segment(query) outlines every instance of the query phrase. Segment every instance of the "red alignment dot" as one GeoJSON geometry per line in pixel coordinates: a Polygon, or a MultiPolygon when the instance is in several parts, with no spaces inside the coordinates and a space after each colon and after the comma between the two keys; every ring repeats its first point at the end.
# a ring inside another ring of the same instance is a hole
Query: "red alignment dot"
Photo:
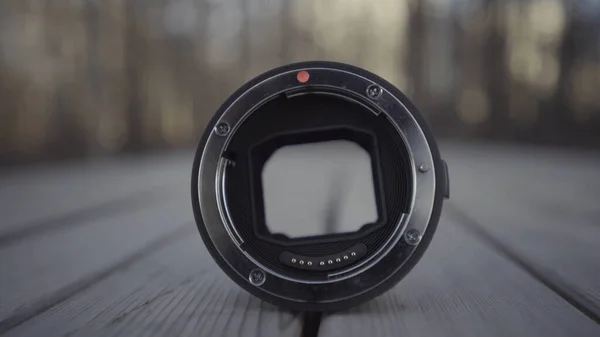
{"type": "Polygon", "coordinates": [[[301,83],[306,83],[309,79],[309,73],[305,71],[299,71],[297,75],[297,80],[301,83]]]}

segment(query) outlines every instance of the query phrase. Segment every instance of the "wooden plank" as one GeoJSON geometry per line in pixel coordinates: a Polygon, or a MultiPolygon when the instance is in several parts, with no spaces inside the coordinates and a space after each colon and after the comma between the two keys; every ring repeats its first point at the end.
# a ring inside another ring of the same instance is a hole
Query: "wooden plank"
{"type": "Polygon", "coordinates": [[[79,289],[80,282],[93,282],[94,278],[132,254],[164,236],[168,235],[181,226],[195,227],[190,202],[189,189],[174,189],[163,195],[163,202],[151,208],[137,209],[132,212],[93,220],[68,229],[49,233],[10,245],[0,247],[0,286],[2,300],[0,306],[0,326],[19,317],[26,317],[36,313],[40,308],[68,295],[72,288],[79,289]]]}
{"type": "MultiPolygon", "coordinates": [[[[167,169],[157,170],[150,181],[166,176],[168,186],[183,185],[165,192],[165,204],[154,208],[136,210],[102,219],[92,219],[79,226],[46,234],[0,248],[0,313],[9,319],[23,312],[28,313],[27,320],[8,333],[12,336],[61,335],[206,335],[300,335],[300,321],[297,316],[279,311],[242,291],[222,274],[208,256],[196,234],[155,254],[150,253],[158,240],[171,235],[177,224],[193,226],[188,187],[183,184],[189,177],[184,160],[167,169]],[[46,306],[44,310],[35,310],[41,303],[46,306]],[[100,274],[100,282],[89,281],[100,274]],[[151,254],[138,264],[141,255],[151,254]],[[81,280],[89,283],[80,287],[81,280]]],[[[560,296],[489,246],[463,231],[468,227],[454,217],[459,214],[448,207],[439,232],[424,259],[403,283],[388,294],[359,308],[324,318],[320,332],[322,336],[365,334],[384,336],[402,334],[451,336],[510,335],[589,336],[599,334],[597,325],[560,296]]],[[[572,265],[561,265],[556,273],[585,298],[594,298],[596,291],[594,275],[587,280],[578,280],[590,273],[595,254],[596,223],[592,220],[598,209],[589,199],[597,197],[592,159],[581,159],[571,171],[560,163],[573,159],[573,155],[546,154],[547,162],[539,167],[529,168],[526,158],[514,158],[511,149],[489,154],[476,148],[455,147],[443,153],[450,163],[453,206],[469,217],[479,216],[484,228],[510,247],[525,245],[507,234],[515,235],[525,241],[538,240],[517,252],[521,255],[533,257],[532,266],[553,265],[546,255],[572,265]],[[540,209],[561,209],[562,222],[539,215],[540,209]],[[559,247],[561,235],[581,246],[565,249],[559,247]],[[548,182],[558,180],[558,194],[548,182]],[[570,204],[568,195],[577,194],[578,199],[570,204]],[[573,226],[565,228],[564,223],[572,218],[573,226]],[[475,155],[483,156],[480,161],[472,160],[475,155]],[[565,176],[563,172],[571,172],[577,177],[565,176]]],[[[102,171],[95,170],[87,179],[92,179],[102,171]]]]}
{"type": "Polygon", "coordinates": [[[190,232],[183,239],[154,253],[128,269],[116,274],[74,297],[58,305],[9,332],[6,336],[46,337],[51,330],[53,335],[76,336],[242,336],[247,337],[300,336],[301,322],[299,315],[281,311],[248,294],[226,277],[211,259],[197,233],[190,232]]]}
{"type": "Polygon", "coordinates": [[[600,334],[600,326],[575,309],[550,290],[532,278],[525,272],[464,231],[455,221],[444,214],[434,240],[422,260],[408,276],[392,290],[376,299],[356,308],[339,313],[324,315],[318,336],[332,337],[337,336],[508,336],[594,336],[600,334]]]}
{"type": "Polygon", "coordinates": [[[552,151],[526,147],[522,149],[493,146],[467,147],[456,145],[448,147],[446,153],[451,170],[452,198],[450,204],[455,206],[457,212],[464,216],[464,220],[498,241],[498,245],[509,251],[543,280],[593,319],[600,322],[600,274],[596,272],[600,255],[600,168],[600,154],[596,153],[554,150],[552,151]]]}
{"type": "Polygon", "coordinates": [[[89,216],[106,211],[114,212],[123,210],[117,206],[123,203],[133,204],[149,197],[149,193],[160,189],[166,185],[179,184],[185,188],[184,184],[189,182],[193,152],[178,152],[170,155],[158,155],[141,157],[110,158],[74,164],[49,164],[15,170],[4,174],[0,179],[0,213],[2,217],[0,224],[0,242],[6,236],[14,236],[16,232],[29,229],[33,232],[46,225],[67,222],[89,216]]]}

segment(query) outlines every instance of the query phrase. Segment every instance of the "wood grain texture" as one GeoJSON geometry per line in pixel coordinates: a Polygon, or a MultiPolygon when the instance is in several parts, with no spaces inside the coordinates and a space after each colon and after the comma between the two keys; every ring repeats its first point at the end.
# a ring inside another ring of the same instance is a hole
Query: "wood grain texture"
{"type": "Polygon", "coordinates": [[[526,147],[521,149],[498,147],[467,147],[454,145],[448,147],[446,153],[451,171],[452,197],[450,204],[469,219],[541,275],[549,282],[555,284],[581,304],[590,316],[600,320],[600,274],[597,270],[600,258],[600,154],[570,152],[555,150],[551,151],[526,147]]]}
{"type": "Polygon", "coordinates": [[[408,276],[392,290],[378,298],[359,307],[337,314],[325,315],[318,336],[332,337],[337,336],[431,336],[551,336],[562,337],[571,336],[592,337],[600,334],[600,326],[579,312],[559,297],[509,261],[494,252],[466,232],[447,216],[442,216],[439,228],[429,249],[422,260],[408,276]]]}
{"type": "MultiPolygon", "coordinates": [[[[56,227],[52,230],[0,245],[0,323],[12,320],[6,336],[300,336],[302,328],[300,315],[281,311],[248,294],[227,278],[206,252],[194,225],[189,196],[189,170],[192,156],[188,153],[142,160],[117,160],[94,164],[82,170],[82,166],[56,166],[15,173],[0,179],[0,200],[9,200],[2,204],[2,230],[12,230],[20,226],[50,219],[71,219],[75,225],[56,227]],[[108,212],[92,217],[61,217],[81,210],[96,209],[98,204],[124,197],[151,185],[157,186],[156,200],[143,207],[124,207],[124,212],[108,212]],[[34,206],[30,212],[20,204],[30,197],[34,206]]],[[[598,306],[600,280],[595,268],[600,260],[600,203],[600,156],[525,149],[455,145],[443,147],[444,158],[449,162],[451,178],[451,198],[431,247],[412,273],[395,288],[383,296],[360,307],[323,317],[319,336],[550,336],[600,336],[600,326],[590,316],[598,306]],[[584,300],[587,313],[565,297],[574,294],[584,300]],[[487,237],[471,230],[473,226],[485,232],[487,237]],[[533,268],[542,274],[539,278],[526,268],[533,268]],[[502,251],[507,248],[517,259],[502,251]],[[550,284],[544,279],[561,281],[550,284]]]]}
{"type": "Polygon", "coordinates": [[[124,214],[111,215],[72,227],[38,236],[11,245],[0,247],[0,321],[4,321],[14,315],[19,315],[36,307],[37,303],[51,300],[56,293],[62,293],[78,282],[115,265],[124,258],[183,225],[194,227],[189,195],[185,188],[162,195],[163,201],[151,208],[136,209],[124,214]]]}
{"type": "Polygon", "coordinates": [[[217,267],[203,246],[198,233],[191,232],[184,239],[152,254],[127,270],[116,274],[82,293],[66,301],[10,332],[6,336],[47,337],[50,330],[52,336],[247,336],[300,336],[301,323],[299,315],[281,311],[248,294],[226,277],[217,267]]]}
{"type": "Polygon", "coordinates": [[[131,202],[133,198],[147,197],[144,192],[155,191],[166,186],[178,184],[184,188],[185,182],[189,183],[191,167],[192,154],[187,152],[157,156],[110,158],[75,164],[50,164],[20,169],[3,174],[0,178],[0,239],[4,236],[26,228],[43,226],[46,222],[77,221],[80,217],[72,220],[73,214],[78,215],[83,211],[88,215],[98,207],[113,211],[117,202],[131,202]]]}

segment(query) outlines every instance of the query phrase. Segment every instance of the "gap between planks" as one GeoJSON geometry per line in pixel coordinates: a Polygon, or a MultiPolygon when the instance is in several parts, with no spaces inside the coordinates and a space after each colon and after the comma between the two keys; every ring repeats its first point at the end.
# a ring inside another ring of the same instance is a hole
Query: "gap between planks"
{"type": "Polygon", "coordinates": [[[165,186],[160,185],[125,196],[117,198],[94,205],[78,209],[55,216],[51,218],[32,222],[21,225],[14,229],[0,235],[0,248],[17,243],[29,238],[56,231],[62,229],[85,225],[90,220],[99,219],[109,212],[111,215],[122,214],[148,207],[155,204],[161,200],[159,196],[163,194],[156,192],[164,190],[165,186]]]}
{"type": "Polygon", "coordinates": [[[303,316],[302,323],[301,337],[317,337],[319,333],[319,329],[321,324],[321,321],[323,314],[322,312],[304,312],[302,316],[303,316]]]}
{"type": "Polygon", "coordinates": [[[30,306],[23,308],[4,320],[0,321],[0,335],[9,331],[55,306],[75,295],[89,288],[119,271],[127,268],[151,253],[168,245],[173,244],[186,237],[195,226],[189,223],[186,223],[177,227],[168,233],[147,244],[140,249],[132,253],[113,265],[90,275],[80,280],[73,284],[68,285],[46,298],[38,301],[30,306]]]}
{"type": "Polygon", "coordinates": [[[525,258],[514,252],[506,245],[496,238],[479,224],[460,208],[451,202],[447,202],[445,209],[459,220],[457,223],[470,233],[485,243],[499,254],[503,256],[516,265],[536,280],[545,286],[595,323],[600,324],[600,308],[581,294],[572,286],[563,280],[557,275],[546,270],[541,267],[529,262],[525,258]]]}

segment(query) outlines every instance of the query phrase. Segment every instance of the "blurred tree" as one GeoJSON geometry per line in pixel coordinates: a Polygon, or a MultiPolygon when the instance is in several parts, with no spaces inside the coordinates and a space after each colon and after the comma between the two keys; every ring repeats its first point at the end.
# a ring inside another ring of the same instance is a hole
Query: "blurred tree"
{"type": "Polygon", "coordinates": [[[141,104],[140,79],[140,73],[143,62],[144,53],[143,49],[145,42],[139,28],[139,20],[138,15],[143,12],[137,1],[124,1],[126,26],[125,33],[125,43],[126,47],[125,56],[125,62],[127,89],[127,107],[125,113],[127,117],[127,139],[122,150],[129,152],[136,152],[142,150],[144,145],[142,124],[141,119],[143,115],[141,104]]]}
{"type": "Polygon", "coordinates": [[[382,0],[372,4],[364,1],[276,0],[131,0],[31,1],[7,0],[0,2],[0,162],[15,163],[57,158],[142,151],[146,149],[189,145],[198,139],[205,123],[224,99],[245,81],[260,72],[290,62],[319,59],[349,62],[376,72],[403,88],[433,125],[437,135],[600,147],[600,97],[595,92],[600,83],[600,2],[592,0],[420,0],[382,0]]]}
{"type": "Polygon", "coordinates": [[[417,105],[422,106],[425,110],[427,106],[425,83],[425,76],[424,72],[426,66],[423,47],[427,34],[427,21],[424,12],[424,8],[427,4],[426,1],[410,1],[410,16],[407,33],[408,37],[408,50],[407,65],[409,81],[412,94],[411,97],[417,105]]]}
{"type": "Polygon", "coordinates": [[[485,77],[485,83],[489,104],[491,131],[490,137],[493,139],[504,140],[512,138],[511,123],[508,117],[508,72],[506,66],[507,62],[506,57],[506,44],[504,26],[505,7],[504,5],[505,1],[495,0],[485,0],[484,12],[486,16],[487,30],[485,36],[484,53],[483,53],[485,77]]]}

